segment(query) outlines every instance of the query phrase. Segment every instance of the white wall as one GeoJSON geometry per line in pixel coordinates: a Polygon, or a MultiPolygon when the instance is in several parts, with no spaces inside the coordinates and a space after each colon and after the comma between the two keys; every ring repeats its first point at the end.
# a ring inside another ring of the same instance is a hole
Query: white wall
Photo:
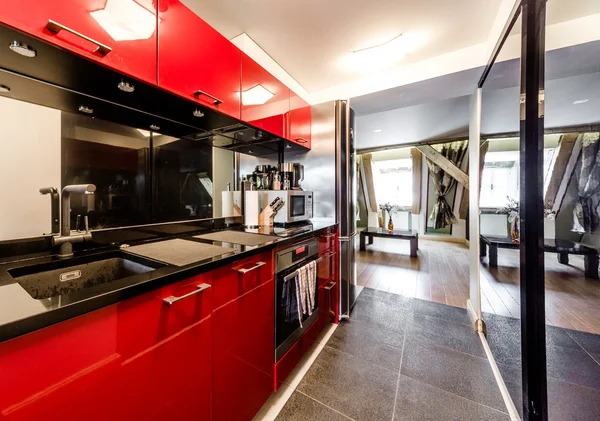
{"type": "Polygon", "coordinates": [[[0,97],[0,240],[38,236],[51,231],[51,217],[50,198],[39,193],[41,187],[55,187],[60,189],[61,147],[61,111],[0,97]]]}

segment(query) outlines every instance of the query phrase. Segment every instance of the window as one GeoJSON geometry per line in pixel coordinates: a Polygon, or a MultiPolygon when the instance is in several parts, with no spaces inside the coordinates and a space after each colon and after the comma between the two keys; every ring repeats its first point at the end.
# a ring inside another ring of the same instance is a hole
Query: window
{"type": "MultiPolygon", "coordinates": [[[[509,197],[519,201],[519,151],[500,151],[498,152],[488,152],[485,157],[485,161],[481,183],[480,208],[497,208],[505,206],[509,197]]],[[[548,177],[548,173],[554,152],[554,148],[546,148],[544,151],[544,171],[545,177],[548,177]]]]}
{"type": "Polygon", "coordinates": [[[408,207],[412,206],[412,159],[406,158],[404,159],[398,159],[382,161],[373,161],[373,174],[376,198],[379,205],[388,202],[401,206],[408,207]]]}

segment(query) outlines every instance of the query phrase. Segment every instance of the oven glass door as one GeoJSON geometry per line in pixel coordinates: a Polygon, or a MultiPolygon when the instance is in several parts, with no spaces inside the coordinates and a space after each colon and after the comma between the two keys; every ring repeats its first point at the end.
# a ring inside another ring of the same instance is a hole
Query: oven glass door
{"type": "MultiPolygon", "coordinates": [[[[300,326],[298,312],[293,310],[287,297],[290,293],[295,294],[296,292],[294,277],[285,282],[284,277],[309,262],[305,261],[300,264],[292,267],[283,272],[277,274],[276,291],[276,305],[275,309],[276,313],[275,340],[275,361],[278,361],[293,345],[298,339],[319,317],[318,312],[318,280],[315,281],[314,307],[310,316],[307,312],[302,315],[302,327],[300,326]],[[287,285],[287,283],[292,283],[292,285],[287,285]]],[[[320,270],[318,263],[316,273],[320,270]]]]}

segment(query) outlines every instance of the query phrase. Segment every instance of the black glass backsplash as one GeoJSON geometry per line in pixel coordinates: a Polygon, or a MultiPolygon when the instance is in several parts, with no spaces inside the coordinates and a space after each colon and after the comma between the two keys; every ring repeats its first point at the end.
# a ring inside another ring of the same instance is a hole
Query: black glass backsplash
{"type": "Polygon", "coordinates": [[[73,194],[71,200],[71,226],[75,228],[78,215],[87,216],[91,230],[163,222],[212,218],[212,147],[209,143],[170,137],[84,116],[62,112],[61,117],[61,181],[62,185],[90,183],[96,185],[97,189],[94,195],[73,194]]]}

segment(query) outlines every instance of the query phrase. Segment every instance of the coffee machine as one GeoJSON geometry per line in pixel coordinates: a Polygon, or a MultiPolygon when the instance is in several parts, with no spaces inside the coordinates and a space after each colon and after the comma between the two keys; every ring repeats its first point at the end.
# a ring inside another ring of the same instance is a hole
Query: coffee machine
{"type": "Polygon", "coordinates": [[[282,184],[285,180],[289,180],[290,188],[292,190],[302,190],[301,183],[304,179],[304,167],[302,164],[291,162],[285,162],[280,165],[280,169],[282,180],[282,184]]]}

